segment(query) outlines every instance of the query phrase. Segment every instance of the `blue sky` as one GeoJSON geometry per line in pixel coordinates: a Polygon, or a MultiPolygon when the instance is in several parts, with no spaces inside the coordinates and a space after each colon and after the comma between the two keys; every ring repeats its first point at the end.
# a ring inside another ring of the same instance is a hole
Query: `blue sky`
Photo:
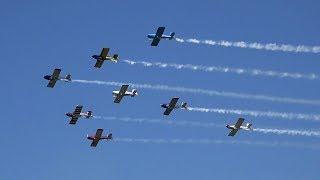
{"type": "MultiPolygon", "coordinates": [[[[61,76],[70,73],[76,79],[156,84],[242,93],[316,100],[320,100],[318,80],[290,79],[184,70],[149,68],[140,65],[132,66],[120,61],[126,59],[141,61],[207,65],[242,68],[253,68],[286,72],[319,73],[319,54],[311,53],[296,53],[201,45],[171,41],[161,41],[158,47],[151,47],[146,35],[155,32],[158,26],[166,26],[166,33],[176,31],[176,37],[203,39],[315,46],[319,45],[319,1],[292,1],[274,0],[263,2],[244,0],[236,1],[199,1],[195,2],[169,1],[86,1],[68,2],[59,0],[55,1],[24,1],[14,0],[1,3],[0,12],[1,83],[2,109],[0,165],[2,179],[103,179],[185,179],[231,179],[310,179],[318,177],[318,150],[300,147],[273,146],[263,146],[254,144],[260,142],[298,143],[307,146],[313,146],[319,149],[319,137],[293,136],[240,131],[235,138],[226,137],[229,131],[225,127],[217,128],[179,127],[160,124],[128,123],[98,119],[80,119],[75,127],[68,125],[69,119],[64,112],[72,111],[77,104],[83,105],[85,110],[92,110],[95,115],[110,117],[122,117],[215,123],[222,126],[235,122],[240,115],[207,113],[184,111],[174,111],[170,117],[164,117],[158,104],[169,101],[175,95],[192,106],[210,108],[240,109],[318,114],[319,106],[311,105],[273,102],[174,92],[138,89],[139,95],[133,98],[127,97],[119,104],[114,104],[111,92],[119,87],[57,82],[55,89],[46,88],[47,81],[43,79],[44,75],[51,74],[54,68],[62,68],[61,76]],[[251,141],[253,145],[207,144],[166,144],[111,142],[100,142],[97,148],[90,148],[90,142],[85,137],[87,133],[94,134],[97,128],[103,128],[106,132],[112,132],[115,137],[158,139],[216,139],[228,142],[232,140],[251,141]],[[119,63],[105,62],[101,69],[93,68],[95,61],[90,57],[94,54],[99,54],[102,47],[111,47],[110,54],[119,53],[119,63]]],[[[305,120],[244,116],[247,122],[252,122],[254,127],[267,128],[312,130],[318,131],[318,122],[305,120]]]]}

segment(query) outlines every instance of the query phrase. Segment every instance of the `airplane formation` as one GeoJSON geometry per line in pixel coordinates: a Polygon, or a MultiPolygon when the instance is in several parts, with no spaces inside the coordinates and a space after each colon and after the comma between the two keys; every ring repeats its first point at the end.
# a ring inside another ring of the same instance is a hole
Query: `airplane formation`
{"type": "MultiPolygon", "coordinates": [[[[94,67],[101,68],[103,64],[106,60],[114,62],[117,62],[119,58],[118,54],[114,54],[113,56],[108,56],[110,48],[103,48],[100,55],[91,55],[96,61],[94,67]]],[[[151,46],[158,46],[160,40],[170,40],[174,39],[175,32],[172,32],[168,35],[163,35],[165,27],[158,27],[158,28],[155,34],[148,34],[147,36],[151,41],[151,46]]],[[[82,112],[83,106],[78,104],[75,108],[74,112],[67,112],[66,115],[71,118],[69,124],[74,125],[76,124],[79,118],[89,118],[93,117],[93,113],[89,110],[84,113],[82,112]]],[[[49,80],[47,87],[54,88],[57,81],[61,81],[68,82],[72,81],[70,73],[64,77],[60,77],[61,69],[55,68],[52,75],[45,75],[43,79],[49,80]]],[[[127,91],[130,86],[125,84],[120,87],[120,90],[112,91],[112,94],[114,98],[114,103],[120,103],[123,97],[127,96],[134,97],[138,94],[136,89],[132,89],[131,91],[127,91]]],[[[167,116],[171,114],[172,110],[177,109],[183,109],[187,110],[188,108],[186,102],[182,102],[181,105],[177,105],[179,98],[174,96],[169,103],[160,104],[160,107],[166,109],[162,114],[167,116]]],[[[245,130],[252,130],[252,123],[248,123],[243,127],[244,118],[239,118],[236,124],[227,124],[226,127],[232,131],[227,136],[235,136],[238,131],[242,129],[245,130]]],[[[87,140],[92,140],[91,147],[96,147],[101,139],[107,141],[112,140],[112,133],[108,133],[106,136],[102,136],[103,129],[97,129],[95,135],[87,135],[87,140]]]]}

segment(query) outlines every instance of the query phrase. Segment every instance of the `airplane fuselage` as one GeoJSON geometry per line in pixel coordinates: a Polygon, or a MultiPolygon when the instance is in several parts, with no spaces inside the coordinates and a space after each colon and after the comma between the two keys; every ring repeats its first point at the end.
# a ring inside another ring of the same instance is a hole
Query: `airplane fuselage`
{"type": "Polygon", "coordinates": [[[69,112],[65,114],[69,117],[79,117],[77,118],[82,117],[88,118],[93,116],[91,115],[90,115],[87,113],[81,113],[78,115],[74,115],[73,113],[69,112]]]}
{"type": "Polygon", "coordinates": [[[160,39],[171,40],[173,37],[169,35],[162,35],[161,37],[157,36],[155,35],[157,34],[149,34],[146,36],[150,39],[148,40],[152,40],[156,38],[156,39],[160,39]]]}
{"type": "Polygon", "coordinates": [[[119,91],[112,91],[112,94],[115,96],[119,95],[124,96],[134,96],[135,94],[131,92],[127,91],[123,94],[119,93],[119,91]]]}
{"type": "Polygon", "coordinates": [[[235,125],[233,124],[225,126],[229,129],[235,130],[239,129],[237,130],[241,129],[246,130],[250,130],[252,129],[246,126],[240,126],[240,128],[235,127],[235,125]]]}
{"type": "Polygon", "coordinates": [[[97,140],[95,139],[104,140],[102,139],[111,140],[112,138],[112,134],[110,133],[106,136],[102,136],[99,138],[94,137],[96,136],[91,136],[87,135],[87,139],[92,140],[97,140]]]}
{"type": "MultiPolygon", "coordinates": [[[[49,80],[53,80],[54,79],[52,75],[46,75],[45,74],[44,79],[49,80]]],[[[69,79],[67,79],[63,77],[59,77],[55,80],[58,80],[68,82],[71,80],[69,79]]]]}
{"type": "Polygon", "coordinates": [[[91,57],[97,60],[105,60],[118,61],[113,57],[109,56],[103,57],[99,55],[94,55],[91,57]]]}
{"type": "MultiPolygon", "coordinates": [[[[163,108],[170,108],[169,105],[170,104],[161,104],[159,105],[163,108]]],[[[175,107],[171,109],[183,109],[183,107],[181,106],[175,106],[175,107]]]]}

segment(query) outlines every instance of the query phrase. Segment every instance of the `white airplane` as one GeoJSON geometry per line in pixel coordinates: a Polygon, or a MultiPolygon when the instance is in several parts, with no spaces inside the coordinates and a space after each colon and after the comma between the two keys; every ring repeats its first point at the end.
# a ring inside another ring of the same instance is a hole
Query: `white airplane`
{"type": "Polygon", "coordinates": [[[76,124],[77,121],[79,117],[83,117],[88,118],[93,117],[92,112],[93,111],[88,111],[85,113],[83,113],[81,112],[83,107],[82,105],[77,105],[74,111],[74,112],[71,113],[71,112],[66,113],[67,116],[70,117],[71,117],[71,119],[69,123],[70,124],[76,124]]]}
{"type": "Polygon", "coordinates": [[[102,136],[103,129],[97,129],[96,134],[93,136],[91,136],[87,134],[87,139],[92,140],[91,147],[96,147],[99,142],[99,141],[104,139],[108,141],[108,140],[112,140],[112,133],[107,134],[107,136],[102,136]]]}
{"type": "Polygon", "coordinates": [[[113,97],[115,97],[114,103],[120,103],[123,97],[125,96],[129,96],[133,97],[137,95],[138,95],[137,91],[136,89],[132,89],[131,93],[130,91],[127,91],[127,90],[129,86],[130,85],[122,85],[119,91],[112,91],[113,97]]]}
{"type": "Polygon", "coordinates": [[[242,124],[244,120],[244,118],[239,118],[237,122],[235,123],[237,124],[228,124],[226,127],[229,129],[231,129],[231,131],[228,136],[234,136],[237,132],[237,131],[241,129],[248,130],[252,130],[251,126],[253,125],[251,123],[247,123],[246,126],[242,126],[242,124]]]}
{"type": "Polygon", "coordinates": [[[180,99],[176,97],[174,99],[173,97],[169,104],[161,104],[159,105],[163,108],[167,108],[166,109],[163,114],[165,115],[169,115],[173,109],[187,109],[187,103],[183,102],[181,102],[183,103],[179,106],[180,105],[176,106],[177,101],[180,99]]]}
{"type": "Polygon", "coordinates": [[[53,88],[58,80],[67,82],[71,81],[71,75],[69,74],[65,76],[67,77],[61,77],[59,76],[61,71],[61,69],[55,69],[52,75],[46,75],[45,74],[44,79],[49,80],[49,82],[47,86],[48,87],[53,88]]]}

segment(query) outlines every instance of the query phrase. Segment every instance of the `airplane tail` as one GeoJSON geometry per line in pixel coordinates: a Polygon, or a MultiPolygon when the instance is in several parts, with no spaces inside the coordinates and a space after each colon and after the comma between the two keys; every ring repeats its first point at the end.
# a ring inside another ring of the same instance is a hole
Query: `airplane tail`
{"type": "Polygon", "coordinates": [[[170,40],[174,38],[175,32],[171,32],[170,35],[170,40]]]}
{"type": "Polygon", "coordinates": [[[252,124],[251,123],[247,123],[246,127],[250,129],[251,129],[252,124]]]}
{"type": "Polygon", "coordinates": [[[114,54],[113,56],[114,60],[118,60],[118,56],[119,58],[118,54],[114,54]]]}
{"type": "Polygon", "coordinates": [[[113,133],[109,133],[107,136],[107,140],[108,139],[112,140],[113,139],[112,134],[113,133]]]}
{"type": "Polygon", "coordinates": [[[92,111],[87,111],[87,117],[85,118],[90,118],[92,115],[92,111]]]}
{"type": "Polygon", "coordinates": [[[137,90],[138,89],[133,89],[132,91],[132,95],[130,96],[135,97],[133,96],[138,95],[137,90]]]}
{"type": "Polygon", "coordinates": [[[71,75],[69,74],[67,75],[66,75],[65,79],[68,79],[66,80],[71,81],[71,75]]]}
{"type": "Polygon", "coordinates": [[[182,101],[181,108],[187,109],[187,103],[183,102],[182,101]]]}

